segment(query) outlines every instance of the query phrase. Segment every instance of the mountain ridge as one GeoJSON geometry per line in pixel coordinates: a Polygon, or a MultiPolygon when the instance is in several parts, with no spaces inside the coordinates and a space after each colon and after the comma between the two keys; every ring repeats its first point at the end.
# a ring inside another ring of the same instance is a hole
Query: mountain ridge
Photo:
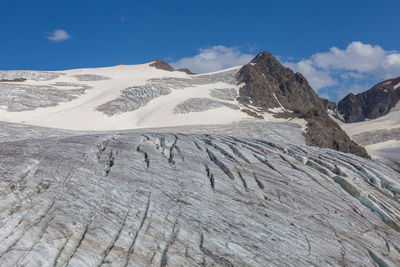
{"type": "Polygon", "coordinates": [[[341,126],[348,134],[352,139],[365,148],[374,160],[385,164],[400,172],[400,138],[399,134],[400,130],[400,77],[381,81],[369,89],[363,92],[356,94],[350,94],[340,100],[337,106],[330,107],[329,113],[337,119],[341,126]]]}
{"type": "Polygon", "coordinates": [[[25,77],[26,81],[0,83],[0,170],[1,176],[0,235],[0,262],[7,266],[137,266],[262,266],[266,264],[292,266],[398,266],[400,262],[400,175],[385,165],[354,155],[361,151],[329,116],[326,109],[331,103],[318,97],[301,74],[282,69],[278,60],[265,52],[260,58],[244,66],[207,74],[195,75],[171,70],[161,62],[155,67],[152,62],[135,66],[123,65],[106,68],[69,70],[61,72],[0,71],[0,77],[14,78],[25,77]],[[314,147],[317,143],[333,146],[329,148],[314,147]],[[261,58],[270,57],[264,62],[261,58]]]}
{"type": "Polygon", "coordinates": [[[325,110],[326,103],[319,97],[300,73],[295,73],[281,64],[271,53],[265,51],[260,53],[246,65],[211,73],[193,75],[189,70],[177,71],[167,63],[158,59],[142,65],[120,65],[108,68],[67,70],[62,72],[45,72],[23,71],[0,72],[0,78],[23,78],[28,80],[18,83],[2,83],[0,97],[0,117],[10,122],[27,121],[42,126],[68,127],[77,130],[96,130],[165,127],[189,124],[222,124],[251,119],[276,121],[297,120],[300,124],[307,123],[305,133],[307,144],[322,147],[326,147],[367,157],[367,152],[351,140],[334,121],[330,119],[325,110]]]}
{"type": "Polygon", "coordinates": [[[355,95],[351,93],[338,102],[338,106],[337,107],[339,112],[343,117],[345,122],[359,122],[364,121],[367,119],[375,119],[383,116],[390,112],[390,110],[400,101],[400,76],[398,77],[383,81],[377,84],[371,88],[355,95]]]}
{"type": "Polygon", "coordinates": [[[239,84],[244,84],[240,87],[238,101],[245,105],[250,105],[259,107],[266,110],[273,108],[282,108],[288,116],[296,116],[305,119],[307,122],[306,136],[307,144],[315,146],[335,149],[340,151],[352,153],[363,157],[370,158],[366,150],[350,139],[337,123],[330,118],[326,110],[326,106],[330,103],[318,96],[301,73],[294,73],[291,69],[284,67],[269,51],[265,51],[258,54],[252,61],[241,68],[236,76],[239,84]]]}

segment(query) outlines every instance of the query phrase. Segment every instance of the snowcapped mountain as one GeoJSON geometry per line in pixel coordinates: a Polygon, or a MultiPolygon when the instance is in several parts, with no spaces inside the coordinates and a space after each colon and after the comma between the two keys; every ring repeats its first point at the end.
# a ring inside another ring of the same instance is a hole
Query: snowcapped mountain
{"type": "Polygon", "coordinates": [[[400,77],[397,78],[386,80],[374,86],[370,89],[364,92],[355,95],[351,93],[338,102],[338,112],[343,115],[345,122],[360,122],[369,119],[375,119],[385,115],[396,106],[400,99],[400,77]]]}
{"type": "Polygon", "coordinates": [[[0,265],[9,266],[226,266],[311,266],[400,266],[400,174],[385,165],[370,160],[364,149],[352,141],[325,110],[333,104],[318,97],[302,75],[282,66],[269,52],[262,52],[247,65],[207,74],[193,74],[187,69],[175,70],[165,62],[157,60],[141,65],[121,65],[105,68],[68,70],[53,72],[25,71],[0,71],[0,265]]]}
{"type": "Polygon", "coordinates": [[[343,119],[347,123],[340,123],[341,126],[351,138],[359,144],[364,146],[373,159],[388,165],[400,172],[400,81],[400,77],[398,77],[381,82],[364,92],[356,95],[350,94],[343,99],[338,104],[338,110],[343,119]]]}
{"type": "Polygon", "coordinates": [[[42,126],[78,130],[96,130],[127,129],[198,124],[220,124],[229,123],[252,117],[241,111],[236,99],[238,88],[234,81],[234,75],[240,67],[204,75],[189,75],[184,72],[160,69],[152,63],[132,66],[122,65],[106,68],[70,70],[59,72],[38,72],[16,71],[0,72],[0,77],[6,79],[25,78],[24,82],[0,82],[1,91],[0,100],[0,120],[11,122],[24,123],[42,126]]]}
{"type": "Polygon", "coordinates": [[[163,127],[189,125],[226,124],[248,120],[259,120],[280,122],[291,121],[300,125],[304,129],[308,145],[331,148],[367,157],[366,151],[350,140],[342,130],[326,113],[323,101],[316,94],[302,75],[282,66],[277,59],[266,51],[258,55],[247,65],[212,73],[193,75],[187,71],[176,71],[166,63],[160,60],[156,60],[147,64],[129,66],[122,65],[106,68],[69,70],[58,72],[0,71],[0,77],[7,82],[0,82],[0,120],[42,126],[75,130],[112,130],[163,127]]]}

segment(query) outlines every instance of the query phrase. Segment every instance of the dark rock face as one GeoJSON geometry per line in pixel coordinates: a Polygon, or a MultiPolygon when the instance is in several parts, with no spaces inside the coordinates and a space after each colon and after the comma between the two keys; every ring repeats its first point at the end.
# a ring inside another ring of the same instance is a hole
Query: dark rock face
{"type": "Polygon", "coordinates": [[[288,110],[305,112],[313,108],[318,108],[322,109],[323,105],[322,101],[309,85],[307,81],[300,73],[296,73],[280,64],[280,62],[268,52],[262,52],[255,57],[250,63],[242,67],[237,76],[238,83],[246,83],[240,90],[240,101],[246,103],[252,102],[253,105],[265,108],[271,108],[280,107],[280,104],[288,110]]]}
{"type": "Polygon", "coordinates": [[[191,72],[188,68],[183,68],[176,70],[179,71],[184,72],[190,75],[194,75],[196,73],[191,72]]]}
{"type": "Polygon", "coordinates": [[[164,70],[169,71],[175,71],[175,69],[167,63],[159,59],[157,59],[153,61],[150,65],[150,66],[155,67],[155,68],[164,70]]]}
{"type": "Polygon", "coordinates": [[[325,108],[325,110],[328,110],[329,109],[334,111],[337,110],[337,104],[335,102],[331,102],[327,99],[325,99],[321,98],[321,99],[323,102],[323,104],[325,108]]]}
{"type": "Polygon", "coordinates": [[[151,61],[153,62],[149,65],[156,68],[168,71],[177,71],[184,72],[190,75],[196,74],[192,72],[187,68],[183,68],[176,70],[174,68],[164,61],[159,59],[155,59],[157,60],[151,61]]]}
{"type": "Polygon", "coordinates": [[[343,116],[346,122],[358,122],[363,121],[366,119],[375,119],[385,115],[395,106],[400,99],[400,88],[395,86],[400,83],[400,77],[399,77],[381,82],[365,92],[355,95],[351,93],[341,100],[338,104],[338,110],[343,116]]]}
{"type": "Polygon", "coordinates": [[[17,78],[12,80],[8,79],[1,79],[0,82],[23,82],[27,80],[24,78],[17,78]]]}
{"type": "Polygon", "coordinates": [[[270,52],[262,52],[255,57],[250,63],[242,67],[236,77],[239,84],[244,83],[239,92],[238,101],[244,104],[249,104],[266,110],[269,108],[282,107],[288,110],[294,111],[294,113],[288,113],[288,115],[304,118],[308,122],[305,136],[308,145],[334,149],[364,157],[369,158],[368,154],[365,149],[353,142],[341,128],[331,119],[327,113],[327,108],[336,110],[336,104],[328,101],[319,97],[300,73],[295,73],[290,69],[284,67],[270,52]]]}
{"type": "Polygon", "coordinates": [[[360,146],[349,138],[349,137],[334,120],[331,119],[326,112],[322,112],[319,110],[311,110],[306,113],[304,117],[308,123],[307,122],[306,137],[306,141],[307,145],[329,148],[348,153],[351,153],[366,158],[370,158],[370,157],[364,148],[360,146]]]}

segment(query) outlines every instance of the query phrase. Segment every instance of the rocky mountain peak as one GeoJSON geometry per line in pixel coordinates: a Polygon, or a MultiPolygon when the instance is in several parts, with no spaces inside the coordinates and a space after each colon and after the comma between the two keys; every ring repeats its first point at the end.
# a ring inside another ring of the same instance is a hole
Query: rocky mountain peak
{"type": "Polygon", "coordinates": [[[183,68],[176,70],[174,68],[164,61],[159,59],[155,59],[157,60],[152,61],[150,65],[150,66],[155,67],[155,68],[164,70],[169,71],[177,71],[184,72],[187,74],[191,75],[196,74],[192,72],[187,68],[183,68]]]}
{"type": "Polygon", "coordinates": [[[360,122],[366,119],[375,119],[385,115],[397,104],[400,99],[400,77],[397,78],[386,80],[374,86],[370,89],[364,92],[355,95],[352,93],[349,94],[338,103],[338,111],[342,114],[345,121],[348,122],[360,122]]]}
{"type": "Polygon", "coordinates": [[[156,68],[168,71],[175,71],[175,69],[167,63],[165,61],[158,59],[155,60],[149,65],[156,68]]]}
{"type": "Polygon", "coordinates": [[[271,53],[264,51],[256,56],[250,63],[243,66],[237,75],[238,83],[244,83],[240,90],[241,101],[245,103],[251,103],[256,106],[266,108],[264,109],[279,107],[283,107],[292,111],[301,112],[305,112],[313,108],[323,109],[323,104],[321,100],[308,83],[306,79],[299,73],[295,73],[290,69],[283,66],[271,53]]]}
{"type": "Polygon", "coordinates": [[[365,149],[359,146],[349,138],[339,125],[330,118],[325,108],[330,104],[319,97],[309,84],[305,77],[299,73],[294,73],[291,69],[284,67],[269,51],[265,51],[258,54],[250,63],[243,66],[236,75],[237,82],[241,85],[239,92],[238,101],[245,105],[260,108],[268,112],[272,108],[281,108],[285,116],[296,116],[307,120],[306,140],[308,145],[335,149],[340,151],[352,153],[364,157],[369,157],[365,149]]]}

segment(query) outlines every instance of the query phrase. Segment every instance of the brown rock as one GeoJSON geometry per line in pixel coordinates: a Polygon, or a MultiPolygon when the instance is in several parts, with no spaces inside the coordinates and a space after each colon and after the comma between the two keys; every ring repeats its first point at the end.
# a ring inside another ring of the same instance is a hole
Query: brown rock
{"type": "Polygon", "coordinates": [[[400,77],[392,79],[379,83],[370,89],[362,93],[355,95],[351,93],[349,94],[338,103],[338,110],[343,116],[346,122],[358,122],[363,121],[366,119],[375,119],[385,115],[397,104],[400,99],[400,87],[396,88],[394,87],[400,83],[400,77]]]}
{"type": "Polygon", "coordinates": [[[335,109],[335,104],[319,97],[300,73],[294,73],[291,69],[284,67],[270,52],[262,52],[255,57],[250,63],[242,67],[236,76],[238,84],[244,83],[239,92],[238,101],[246,105],[251,103],[254,106],[264,109],[273,108],[282,106],[286,109],[295,112],[284,114],[303,118],[307,121],[307,128],[305,136],[308,145],[334,149],[344,152],[351,153],[364,157],[369,158],[366,150],[351,140],[338,124],[333,121],[329,116],[327,112],[327,108],[331,108],[335,109]]]}
{"type": "Polygon", "coordinates": [[[252,101],[252,105],[262,107],[266,109],[271,108],[280,107],[280,104],[291,111],[299,111],[303,112],[313,108],[323,108],[322,100],[318,96],[313,90],[304,77],[299,73],[295,73],[290,69],[285,67],[270,53],[265,51],[257,55],[252,61],[241,68],[237,75],[238,83],[246,83],[240,90],[240,101],[246,103],[252,101]]]}
{"type": "Polygon", "coordinates": [[[169,71],[174,71],[175,69],[167,63],[159,59],[157,59],[151,62],[150,66],[155,67],[155,68],[164,70],[169,71]]]}
{"type": "Polygon", "coordinates": [[[248,109],[241,109],[241,111],[255,118],[259,119],[263,119],[265,118],[261,115],[260,115],[257,113],[248,109]]]}
{"type": "Polygon", "coordinates": [[[347,153],[351,153],[362,157],[370,159],[370,157],[365,149],[350,139],[347,134],[343,131],[339,125],[326,114],[326,112],[322,112],[318,110],[311,110],[303,115],[307,122],[307,127],[305,136],[307,145],[315,146],[325,148],[330,148],[347,153]]]}
{"type": "Polygon", "coordinates": [[[188,68],[183,68],[176,70],[179,71],[184,72],[190,75],[194,75],[196,73],[191,72],[188,68]]]}
{"type": "Polygon", "coordinates": [[[0,82],[23,82],[27,80],[24,78],[15,78],[17,79],[9,80],[5,79],[1,79],[0,82]]]}

